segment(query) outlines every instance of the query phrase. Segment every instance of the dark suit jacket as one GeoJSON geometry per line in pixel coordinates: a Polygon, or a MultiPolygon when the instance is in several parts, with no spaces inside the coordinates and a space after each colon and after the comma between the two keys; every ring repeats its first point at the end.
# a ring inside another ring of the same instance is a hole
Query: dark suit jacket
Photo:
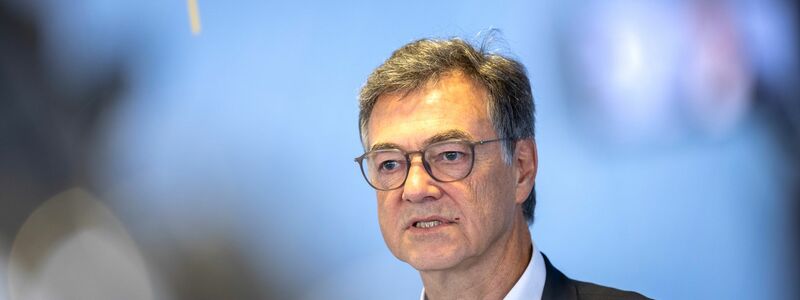
{"type": "Polygon", "coordinates": [[[635,292],[619,290],[590,283],[573,280],[567,277],[552,265],[546,256],[542,255],[545,261],[546,271],[546,277],[542,297],[543,300],[557,299],[572,300],[584,299],[586,300],[597,299],[601,300],[622,299],[650,299],[635,292]]]}

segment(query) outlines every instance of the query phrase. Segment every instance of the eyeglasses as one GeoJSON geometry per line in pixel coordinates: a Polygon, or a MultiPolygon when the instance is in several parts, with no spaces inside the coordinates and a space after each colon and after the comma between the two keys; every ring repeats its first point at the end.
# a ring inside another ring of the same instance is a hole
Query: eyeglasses
{"type": "Polygon", "coordinates": [[[452,182],[465,178],[471,173],[474,163],[474,150],[475,146],[503,140],[507,140],[511,138],[498,138],[500,139],[485,140],[473,142],[456,140],[439,142],[431,144],[418,151],[408,152],[398,149],[383,149],[369,151],[354,159],[359,165],[365,180],[375,189],[385,191],[396,189],[404,185],[411,165],[411,154],[421,154],[423,167],[434,180],[441,182],[452,182]]]}

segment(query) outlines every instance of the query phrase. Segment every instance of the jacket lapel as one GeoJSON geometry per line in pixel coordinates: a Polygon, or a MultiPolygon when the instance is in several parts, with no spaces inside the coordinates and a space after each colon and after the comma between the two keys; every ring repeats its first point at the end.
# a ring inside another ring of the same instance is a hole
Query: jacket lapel
{"type": "Polygon", "coordinates": [[[577,300],[577,289],[573,282],[551,264],[547,256],[542,253],[544,259],[546,270],[546,276],[542,297],[543,300],[556,299],[562,299],[577,300]]]}

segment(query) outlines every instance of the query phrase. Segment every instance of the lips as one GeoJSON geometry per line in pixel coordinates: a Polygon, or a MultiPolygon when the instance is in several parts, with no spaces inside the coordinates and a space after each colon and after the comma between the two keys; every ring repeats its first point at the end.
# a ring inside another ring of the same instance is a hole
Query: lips
{"type": "Polygon", "coordinates": [[[455,224],[456,222],[448,218],[443,217],[439,216],[428,216],[430,217],[416,218],[412,219],[407,225],[407,228],[428,229],[433,228],[444,225],[455,224]]]}

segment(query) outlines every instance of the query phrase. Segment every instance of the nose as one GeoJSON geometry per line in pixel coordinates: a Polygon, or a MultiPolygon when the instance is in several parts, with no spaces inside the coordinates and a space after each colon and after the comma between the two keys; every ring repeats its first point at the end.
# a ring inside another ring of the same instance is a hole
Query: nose
{"type": "Polygon", "coordinates": [[[441,191],[437,185],[436,182],[425,169],[423,164],[421,158],[413,158],[411,162],[403,189],[403,200],[415,203],[437,200],[441,197],[441,191]]]}

